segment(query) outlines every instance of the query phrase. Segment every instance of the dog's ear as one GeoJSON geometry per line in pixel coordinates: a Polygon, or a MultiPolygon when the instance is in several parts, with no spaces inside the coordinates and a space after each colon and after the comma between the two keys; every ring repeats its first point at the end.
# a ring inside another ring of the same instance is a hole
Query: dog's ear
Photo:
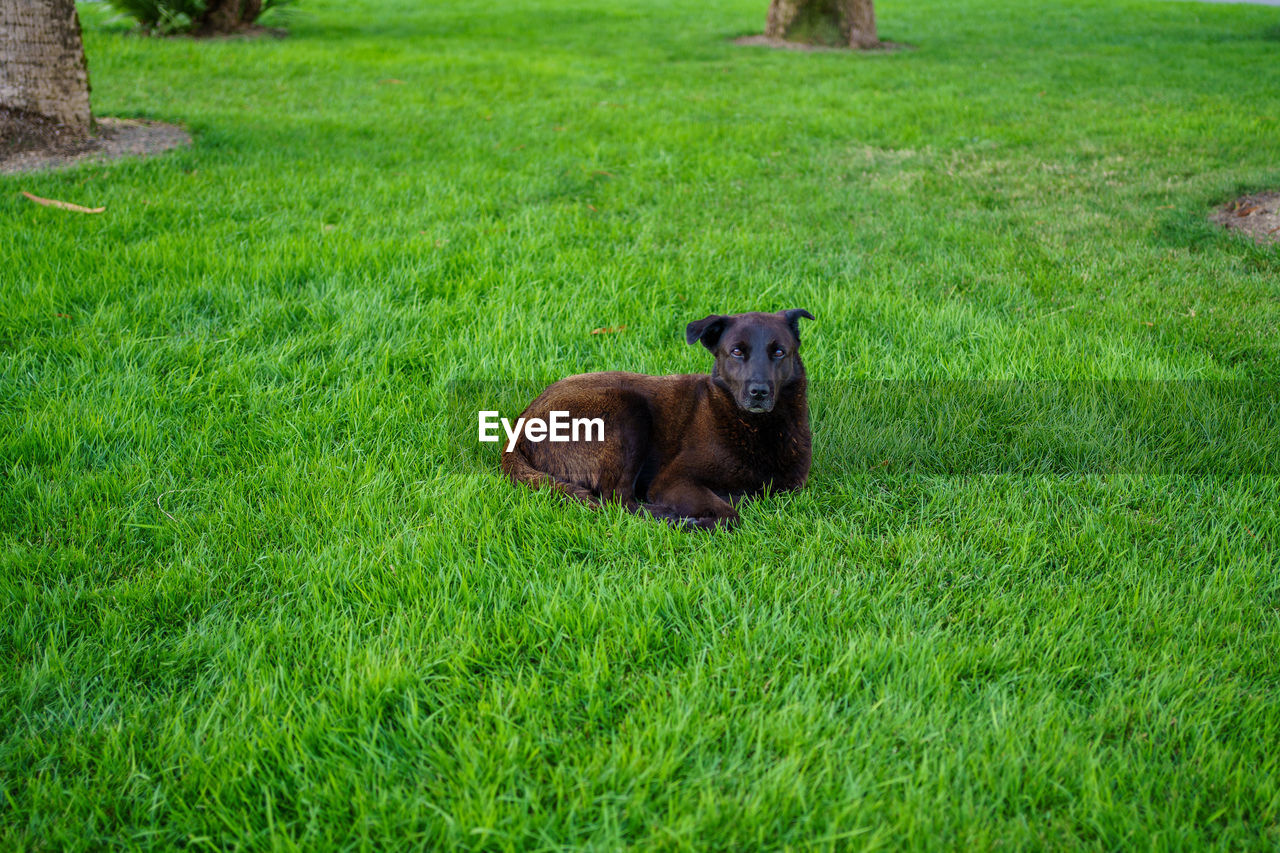
{"type": "Polygon", "coordinates": [[[802,309],[790,309],[778,313],[786,320],[797,341],[800,339],[799,330],[799,319],[803,317],[810,320],[815,320],[814,316],[806,310],[802,309]]]}
{"type": "Polygon", "coordinates": [[[721,335],[729,318],[723,315],[711,315],[700,320],[689,323],[686,329],[686,342],[691,345],[700,341],[708,350],[713,350],[721,335]]]}

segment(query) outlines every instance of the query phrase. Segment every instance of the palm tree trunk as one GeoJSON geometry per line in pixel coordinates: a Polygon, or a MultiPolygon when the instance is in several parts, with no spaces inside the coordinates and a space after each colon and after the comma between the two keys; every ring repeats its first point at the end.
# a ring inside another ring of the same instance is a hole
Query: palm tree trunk
{"type": "Polygon", "coordinates": [[[772,0],[767,16],[766,37],[854,48],[871,48],[879,45],[872,0],[772,0]]]}
{"type": "Polygon", "coordinates": [[[199,31],[206,34],[223,33],[230,33],[243,28],[253,23],[261,13],[263,4],[262,0],[209,0],[199,25],[199,31]]]}
{"type": "Polygon", "coordinates": [[[53,120],[79,135],[88,135],[91,125],[88,74],[74,0],[0,0],[0,107],[53,120]]]}

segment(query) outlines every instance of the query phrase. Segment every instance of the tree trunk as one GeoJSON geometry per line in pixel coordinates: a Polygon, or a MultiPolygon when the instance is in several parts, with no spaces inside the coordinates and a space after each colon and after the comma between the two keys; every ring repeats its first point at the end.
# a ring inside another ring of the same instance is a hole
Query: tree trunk
{"type": "Polygon", "coordinates": [[[771,0],[765,33],[767,37],[835,46],[847,46],[853,48],[872,48],[879,45],[872,0],[771,0]]]}
{"type": "Polygon", "coordinates": [[[252,24],[262,12],[263,0],[210,0],[200,20],[198,30],[204,34],[225,33],[234,32],[252,24]]]}
{"type": "Polygon", "coordinates": [[[88,135],[91,123],[88,76],[79,23],[73,0],[0,0],[0,107],[53,120],[79,135],[88,135]]]}

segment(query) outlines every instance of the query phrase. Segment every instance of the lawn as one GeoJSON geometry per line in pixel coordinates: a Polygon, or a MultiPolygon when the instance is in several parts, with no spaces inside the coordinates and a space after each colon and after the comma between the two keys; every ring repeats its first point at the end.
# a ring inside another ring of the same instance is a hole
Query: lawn
{"type": "Polygon", "coordinates": [[[917,48],[887,55],[778,52],[728,42],[762,28],[767,0],[512,0],[508,3],[304,0],[287,10],[288,38],[209,42],[135,37],[98,4],[81,6],[96,114],[182,122],[196,144],[160,158],[0,180],[0,848],[374,849],[387,843],[486,849],[1026,848],[1275,849],[1280,843],[1280,335],[1280,256],[1206,222],[1213,205],[1280,182],[1280,9],[1176,2],[877,2],[882,37],[917,48]],[[494,446],[475,442],[478,408],[514,415],[543,382],[589,370],[702,371],[709,357],[683,341],[684,324],[710,313],[803,307],[816,448],[808,489],[748,505],[735,532],[683,533],[615,509],[596,512],[505,483],[494,446]],[[107,209],[93,217],[31,205],[18,191],[107,209]]]}

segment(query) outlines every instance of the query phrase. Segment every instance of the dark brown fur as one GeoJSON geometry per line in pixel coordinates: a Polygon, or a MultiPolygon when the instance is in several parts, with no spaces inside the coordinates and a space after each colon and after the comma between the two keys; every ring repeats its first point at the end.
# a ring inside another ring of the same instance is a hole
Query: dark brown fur
{"type": "Polygon", "coordinates": [[[604,442],[531,442],[522,434],[513,451],[503,455],[502,468],[514,482],[536,487],[551,487],[594,506],[613,501],[635,512],[647,512],[672,523],[707,528],[737,523],[737,502],[765,491],[798,490],[806,481],[810,465],[810,436],[804,367],[799,356],[798,320],[810,314],[799,309],[771,314],[714,315],[688,325],[687,342],[702,342],[716,357],[712,374],[653,376],[619,372],[574,375],[553,384],[529,405],[521,417],[547,419],[552,410],[567,411],[572,418],[603,418],[605,426],[604,442]]]}

